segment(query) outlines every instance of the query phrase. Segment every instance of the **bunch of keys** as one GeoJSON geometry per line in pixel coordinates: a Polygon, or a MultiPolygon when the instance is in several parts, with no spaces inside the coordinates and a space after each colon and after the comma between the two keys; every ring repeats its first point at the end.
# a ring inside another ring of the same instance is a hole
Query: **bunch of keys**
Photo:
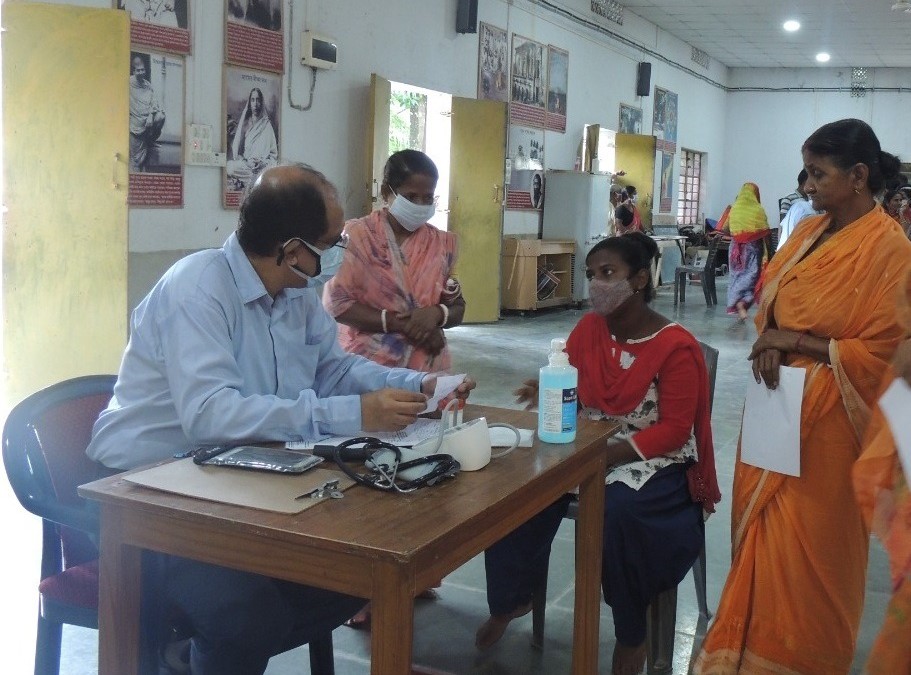
{"type": "Polygon", "coordinates": [[[343,493],[339,488],[339,479],[331,480],[316,488],[295,498],[297,500],[306,498],[317,499],[322,499],[328,495],[330,497],[334,499],[339,499],[344,497],[343,493]]]}

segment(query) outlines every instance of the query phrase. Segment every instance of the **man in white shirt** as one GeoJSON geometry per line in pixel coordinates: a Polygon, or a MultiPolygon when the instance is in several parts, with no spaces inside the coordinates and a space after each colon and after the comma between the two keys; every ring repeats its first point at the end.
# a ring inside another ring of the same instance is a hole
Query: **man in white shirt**
{"type": "Polygon", "coordinates": [[[799,222],[811,215],[816,215],[820,213],[814,210],[804,191],[804,187],[807,177],[807,172],[803,169],[798,178],[799,183],[797,191],[799,197],[793,200],[789,208],[780,223],[779,230],[779,236],[776,250],[780,250],[788,238],[797,226],[799,222]]]}

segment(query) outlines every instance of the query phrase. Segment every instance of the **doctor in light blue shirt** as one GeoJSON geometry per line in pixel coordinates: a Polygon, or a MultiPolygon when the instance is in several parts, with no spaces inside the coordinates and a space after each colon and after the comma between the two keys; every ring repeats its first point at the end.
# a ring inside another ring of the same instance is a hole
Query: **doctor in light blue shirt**
{"type": "MultiPolygon", "coordinates": [[[[318,438],[324,435],[402,429],[417,418],[435,384],[435,376],[406,369],[391,369],[343,351],[336,341],[336,322],[325,312],[316,291],[307,285],[320,275],[324,257],[342,242],[343,213],[336,190],[321,173],[304,165],[272,167],[258,177],[242,203],[238,228],[221,249],[198,252],[174,264],[133,312],[130,337],[111,401],[95,425],[88,455],[112,469],[127,469],[163,459],[195,446],[250,441],[286,441],[318,438]]],[[[306,628],[308,635],[319,635],[341,624],[365,603],[363,599],[150,551],[164,571],[161,594],[189,620],[193,633],[188,654],[193,675],[262,675],[271,656],[281,651],[289,637],[306,628]]],[[[475,382],[466,379],[456,394],[465,398],[475,382]]]]}

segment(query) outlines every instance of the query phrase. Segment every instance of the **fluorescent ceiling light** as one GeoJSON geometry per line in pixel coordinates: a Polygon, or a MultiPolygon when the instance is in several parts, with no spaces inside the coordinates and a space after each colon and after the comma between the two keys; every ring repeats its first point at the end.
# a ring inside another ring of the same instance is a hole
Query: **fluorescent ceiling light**
{"type": "Polygon", "coordinates": [[[799,21],[793,20],[789,20],[784,22],[783,29],[788,32],[794,32],[800,29],[801,25],[799,21]]]}
{"type": "Polygon", "coordinates": [[[825,63],[829,61],[831,57],[828,53],[824,52],[820,52],[815,57],[817,61],[821,63],[825,63]]]}

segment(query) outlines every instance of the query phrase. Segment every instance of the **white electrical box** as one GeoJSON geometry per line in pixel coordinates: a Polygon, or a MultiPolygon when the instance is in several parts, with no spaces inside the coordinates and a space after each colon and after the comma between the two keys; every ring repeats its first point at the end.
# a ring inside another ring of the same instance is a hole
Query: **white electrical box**
{"type": "Polygon", "coordinates": [[[302,65],[314,68],[333,69],[337,68],[338,48],[335,40],[315,33],[311,31],[303,31],[301,38],[301,61],[302,65]]]}

